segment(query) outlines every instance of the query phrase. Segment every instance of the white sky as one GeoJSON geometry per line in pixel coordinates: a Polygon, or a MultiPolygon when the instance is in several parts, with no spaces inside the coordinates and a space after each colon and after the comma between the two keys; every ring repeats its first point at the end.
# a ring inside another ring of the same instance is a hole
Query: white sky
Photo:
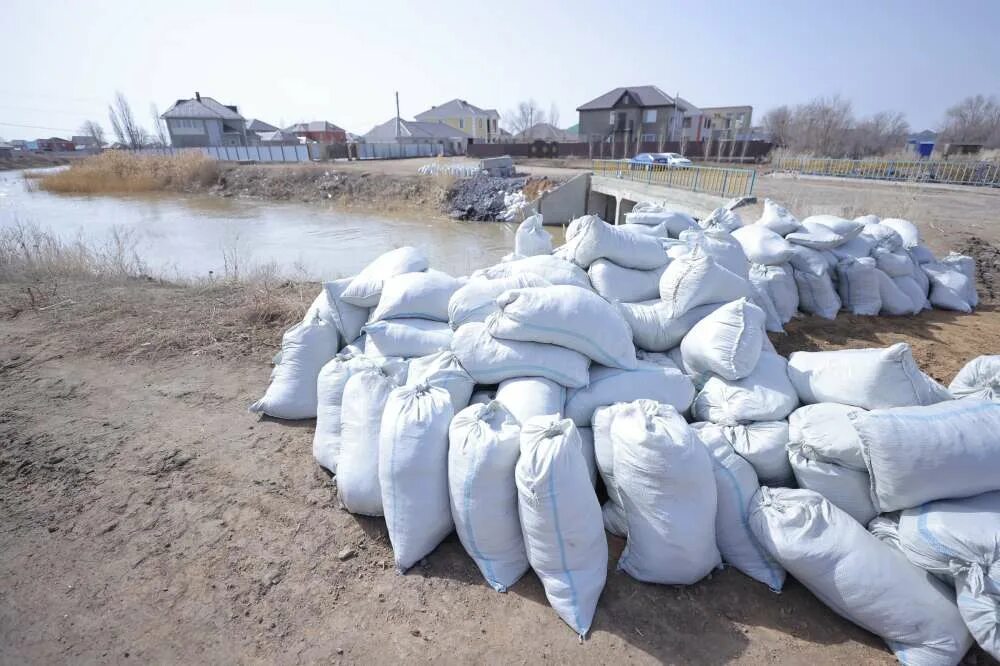
{"type": "Polygon", "coordinates": [[[125,93],[140,119],[149,125],[151,102],[162,110],[197,91],[276,125],[323,118],[359,134],[394,115],[393,91],[399,90],[404,118],[456,97],[503,113],[530,96],[546,109],[554,102],[560,110],[560,127],[576,124],[576,107],[616,86],[653,84],[702,106],[752,104],[757,118],[772,106],[838,93],[852,100],[858,116],[885,109],[904,111],[915,130],[936,126],[946,108],[971,93],[1000,94],[1000,1],[964,0],[949,3],[926,0],[848,0],[826,3],[790,0],[695,2],[640,0],[623,4],[598,0],[474,2],[445,0],[326,2],[100,1],[2,0],[0,10],[0,136],[8,139],[71,134],[88,118],[107,124],[107,104],[117,89],[125,93]]]}

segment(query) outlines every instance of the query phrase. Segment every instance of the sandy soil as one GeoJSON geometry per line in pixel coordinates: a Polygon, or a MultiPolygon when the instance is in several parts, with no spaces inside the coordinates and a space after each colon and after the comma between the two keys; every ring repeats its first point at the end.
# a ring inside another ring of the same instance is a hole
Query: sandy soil
{"type": "MultiPolygon", "coordinates": [[[[489,590],[453,535],[409,575],[396,575],[383,522],[349,515],[337,508],[334,484],[310,457],[313,423],[260,420],[245,409],[264,389],[280,331],[309,299],[290,284],[279,294],[286,306],[272,310],[223,289],[195,289],[138,281],[125,283],[65,282],[43,312],[25,307],[24,285],[0,284],[6,316],[0,320],[0,446],[0,663],[161,662],[381,663],[407,661],[538,663],[540,659],[589,663],[892,663],[880,640],[836,616],[793,580],[780,595],[730,569],[688,588],[644,585],[612,570],[623,543],[610,537],[611,567],[590,638],[581,644],[549,607],[537,578],[530,573],[506,595],[489,590]]],[[[804,317],[777,341],[780,351],[910,342],[926,371],[946,382],[968,358],[1000,348],[1000,312],[990,304],[969,317],[934,311],[915,318],[839,318],[835,323],[804,317]]]]}

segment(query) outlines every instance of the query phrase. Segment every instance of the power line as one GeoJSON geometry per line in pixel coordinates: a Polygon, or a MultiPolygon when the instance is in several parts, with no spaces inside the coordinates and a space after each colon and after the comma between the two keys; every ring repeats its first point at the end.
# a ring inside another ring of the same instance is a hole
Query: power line
{"type": "Polygon", "coordinates": [[[78,131],[73,129],[53,127],[43,126],[37,126],[33,125],[12,123],[0,122],[0,126],[5,126],[22,128],[35,129],[55,130],[58,131],[73,132],[78,131]]]}

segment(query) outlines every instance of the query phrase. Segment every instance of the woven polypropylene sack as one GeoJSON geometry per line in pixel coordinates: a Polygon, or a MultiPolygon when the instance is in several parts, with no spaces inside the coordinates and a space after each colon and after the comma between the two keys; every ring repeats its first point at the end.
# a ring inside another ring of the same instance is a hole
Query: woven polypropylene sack
{"type": "Polygon", "coordinates": [[[449,318],[448,313],[449,300],[456,290],[462,286],[462,281],[440,271],[428,270],[424,272],[407,273],[387,278],[384,283],[379,302],[372,312],[371,321],[390,319],[413,318],[447,322],[449,318]]]}
{"type": "Polygon", "coordinates": [[[295,420],[315,417],[317,402],[317,379],[322,368],[337,353],[336,342],[337,337],[330,327],[317,316],[312,321],[299,323],[285,332],[282,338],[280,361],[273,370],[270,383],[263,397],[248,408],[251,413],[263,413],[276,418],[295,420]]]}
{"type": "Polygon", "coordinates": [[[534,417],[544,415],[558,415],[561,419],[565,407],[567,390],[565,386],[544,377],[516,377],[500,382],[495,397],[510,413],[518,423],[524,423],[534,417]]]}
{"type": "Polygon", "coordinates": [[[798,405],[796,393],[787,376],[787,363],[784,358],[771,352],[762,352],[755,370],[745,378],[733,381],[714,375],[707,378],[692,404],[692,412],[696,419],[726,425],[734,425],[755,421],[776,421],[785,419],[798,405]]]}
{"type": "Polygon", "coordinates": [[[405,273],[427,271],[428,261],[421,251],[413,247],[405,246],[384,253],[370,263],[354,278],[341,294],[344,301],[360,307],[375,307],[378,303],[385,280],[393,276],[405,273]]]}
{"type": "Polygon", "coordinates": [[[533,342],[524,342],[494,338],[483,323],[470,323],[462,326],[456,331],[452,343],[452,348],[462,365],[478,384],[497,384],[508,379],[520,377],[544,377],[570,388],[585,386],[589,380],[588,370],[590,363],[588,357],[576,351],[555,345],[533,342]]]}
{"type": "Polygon", "coordinates": [[[968,398],[988,400],[997,400],[1000,396],[1000,355],[987,355],[977,357],[965,365],[956,375],[948,387],[950,393],[956,398],[968,398]]]}
{"type": "Polygon", "coordinates": [[[685,367],[694,373],[713,373],[729,380],[738,380],[750,374],[756,366],[762,349],[762,341],[766,334],[764,329],[765,312],[745,299],[739,299],[720,307],[693,326],[680,344],[685,367]]]}
{"type": "Polygon", "coordinates": [[[373,516],[383,516],[382,494],[379,479],[379,438],[383,413],[391,390],[397,387],[395,382],[379,367],[365,367],[354,373],[348,380],[344,390],[341,414],[341,445],[337,473],[338,494],[341,505],[351,513],[373,516]]]}
{"type": "Polygon", "coordinates": [[[725,303],[751,295],[749,280],[733,273],[720,265],[699,246],[687,254],[671,262],[660,279],[660,297],[667,302],[669,314],[673,317],[678,317],[698,306],[714,303],[725,303]]]}
{"type": "Polygon", "coordinates": [[[667,263],[667,257],[660,242],[656,239],[619,230],[592,214],[572,221],[566,231],[567,244],[573,248],[572,260],[579,266],[587,268],[595,261],[602,258],[608,259],[621,266],[638,269],[648,270],[658,268],[667,263]]]}
{"type": "Polygon", "coordinates": [[[386,357],[395,356],[407,358],[429,355],[450,347],[453,333],[449,325],[445,322],[416,318],[401,318],[374,322],[365,326],[365,354],[369,356],[379,356],[386,357]]]}
{"type": "Polygon", "coordinates": [[[679,316],[673,316],[671,304],[660,299],[656,299],[637,303],[618,303],[617,306],[631,329],[635,346],[639,349],[657,352],[667,351],[677,346],[694,325],[722,305],[717,303],[694,307],[679,316]]]}
{"type": "Polygon", "coordinates": [[[471,280],[454,292],[448,302],[448,321],[453,329],[470,322],[484,322],[490,314],[497,311],[496,298],[506,290],[528,287],[541,287],[551,285],[548,281],[541,277],[532,273],[520,273],[508,277],[495,279],[477,278],[471,280]]]}
{"type": "Polygon", "coordinates": [[[515,254],[525,257],[550,254],[552,250],[552,237],[543,227],[543,219],[541,215],[537,214],[528,217],[519,225],[515,233],[515,254]]]}
{"type": "Polygon", "coordinates": [[[627,303],[634,303],[657,298],[659,293],[659,281],[667,265],[651,270],[641,270],[622,267],[606,259],[599,259],[590,265],[588,272],[594,291],[609,301],[617,301],[627,303]]]}
{"type": "Polygon", "coordinates": [[[591,367],[589,384],[585,387],[569,391],[566,403],[566,417],[571,419],[579,427],[590,426],[594,412],[597,408],[619,402],[629,402],[640,399],[649,399],[672,406],[681,413],[686,412],[694,398],[695,390],[690,378],[683,373],[671,362],[667,364],[648,361],[638,361],[637,367],[631,371],[595,365],[591,367]]]}

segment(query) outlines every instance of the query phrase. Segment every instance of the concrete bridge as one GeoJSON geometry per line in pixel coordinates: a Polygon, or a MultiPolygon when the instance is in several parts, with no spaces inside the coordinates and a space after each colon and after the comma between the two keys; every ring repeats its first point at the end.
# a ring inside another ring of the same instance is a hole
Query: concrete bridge
{"type": "Polygon", "coordinates": [[[595,171],[581,174],[539,198],[534,207],[543,215],[545,224],[561,225],[585,214],[594,214],[611,223],[623,223],[625,215],[639,202],[657,203],[699,218],[705,218],[715,209],[726,205],[731,199],[751,195],[755,177],[752,169],[721,169],[712,167],[662,168],[628,168],[627,162],[595,161],[595,171]]]}

